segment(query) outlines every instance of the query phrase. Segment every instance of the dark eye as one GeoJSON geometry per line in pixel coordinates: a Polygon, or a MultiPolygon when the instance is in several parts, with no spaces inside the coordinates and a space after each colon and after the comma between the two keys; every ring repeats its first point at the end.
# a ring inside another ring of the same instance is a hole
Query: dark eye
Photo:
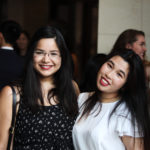
{"type": "Polygon", "coordinates": [[[44,54],[43,53],[42,51],[35,51],[35,54],[40,55],[44,54]]]}
{"type": "Polygon", "coordinates": [[[55,52],[51,52],[51,55],[57,55],[59,54],[55,52]]]}
{"type": "Polygon", "coordinates": [[[110,68],[113,68],[112,64],[108,63],[107,62],[107,66],[110,68]]]}
{"type": "Polygon", "coordinates": [[[141,43],[140,46],[145,46],[145,43],[141,43]]]}
{"type": "Polygon", "coordinates": [[[117,73],[117,76],[122,78],[123,77],[121,73],[117,73]]]}

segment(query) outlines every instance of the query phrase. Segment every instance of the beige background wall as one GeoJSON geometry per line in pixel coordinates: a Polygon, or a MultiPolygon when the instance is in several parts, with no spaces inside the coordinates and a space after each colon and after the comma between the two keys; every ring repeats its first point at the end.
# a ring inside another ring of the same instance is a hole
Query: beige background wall
{"type": "Polygon", "coordinates": [[[98,38],[98,53],[108,53],[112,47],[116,39],[120,33],[126,29],[131,28],[139,29],[144,31],[146,35],[147,51],[147,57],[149,61],[150,59],[150,0],[99,0],[99,11],[98,38]]]}

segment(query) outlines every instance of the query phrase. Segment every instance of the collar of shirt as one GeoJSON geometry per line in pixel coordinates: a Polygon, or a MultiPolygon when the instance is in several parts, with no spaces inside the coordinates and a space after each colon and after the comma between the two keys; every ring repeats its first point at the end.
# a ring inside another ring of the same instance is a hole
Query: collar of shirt
{"type": "Polygon", "coordinates": [[[2,46],[1,49],[11,50],[15,50],[14,49],[13,47],[6,46],[2,46]]]}

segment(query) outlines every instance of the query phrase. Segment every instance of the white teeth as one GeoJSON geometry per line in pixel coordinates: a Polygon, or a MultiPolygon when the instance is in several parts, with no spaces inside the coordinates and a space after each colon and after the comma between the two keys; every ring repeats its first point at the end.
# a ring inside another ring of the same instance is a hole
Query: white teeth
{"type": "Polygon", "coordinates": [[[40,66],[44,68],[49,68],[51,66],[40,66]]]}
{"type": "Polygon", "coordinates": [[[102,80],[105,84],[109,84],[108,83],[106,80],[102,79],[102,80]]]}

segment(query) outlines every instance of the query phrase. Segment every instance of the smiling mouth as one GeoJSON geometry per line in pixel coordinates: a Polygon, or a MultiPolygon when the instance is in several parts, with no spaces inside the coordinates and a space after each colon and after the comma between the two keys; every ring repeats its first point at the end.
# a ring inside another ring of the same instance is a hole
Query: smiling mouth
{"type": "Polygon", "coordinates": [[[108,86],[109,84],[109,83],[106,79],[102,77],[100,81],[100,84],[103,86],[108,86]]]}
{"type": "Polygon", "coordinates": [[[48,70],[52,68],[52,65],[40,65],[41,69],[46,70],[48,70]]]}

